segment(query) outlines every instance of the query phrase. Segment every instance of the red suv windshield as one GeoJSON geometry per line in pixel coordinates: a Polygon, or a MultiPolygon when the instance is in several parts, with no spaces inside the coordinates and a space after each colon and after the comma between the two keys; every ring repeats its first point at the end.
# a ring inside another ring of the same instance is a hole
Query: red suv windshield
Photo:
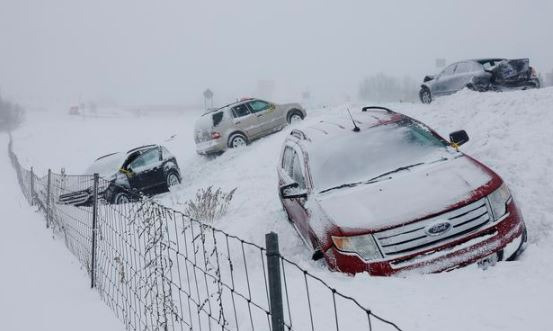
{"type": "Polygon", "coordinates": [[[312,147],[309,152],[310,168],[315,188],[319,191],[327,191],[333,188],[348,186],[370,180],[392,171],[447,159],[455,152],[447,149],[448,144],[443,140],[435,135],[427,128],[420,124],[410,121],[401,121],[355,132],[344,135],[333,136],[312,147]]]}

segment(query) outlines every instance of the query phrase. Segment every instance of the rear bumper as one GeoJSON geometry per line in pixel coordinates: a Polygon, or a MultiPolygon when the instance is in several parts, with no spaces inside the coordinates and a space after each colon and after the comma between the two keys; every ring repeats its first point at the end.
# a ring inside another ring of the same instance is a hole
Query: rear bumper
{"type": "Polygon", "coordinates": [[[223,139],[219,138],[198,143],[196,143],[196,152],[199,154],[203,155],[214,154],[222,152],[226,149],[226,145],[223,139]]]}
{"type": "Polygon", "coordinates": [[[372,275],[379,276],[389,276],[408,272],[431,273],[446,271],[458,268],[475,263],[493,254],[498,254],[500,260],[507,260],[520,253],[525,246],[525,226],[521,215],[514,202],[509,204],[507,216],[487,226],[476,232],[439,246],[415,254],[397,257],[371,262],[367,262],[356,254],[342,252],[333,247],[325,252],[325,257],[331,268],[348,273],[368,272],[372,275]]]}

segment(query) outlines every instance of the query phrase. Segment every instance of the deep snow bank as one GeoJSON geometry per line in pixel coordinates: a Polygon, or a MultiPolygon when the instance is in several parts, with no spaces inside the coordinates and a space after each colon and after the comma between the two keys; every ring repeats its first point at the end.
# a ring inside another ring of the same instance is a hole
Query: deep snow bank
{"type": "MultiPolygon", "coordinates": [[[[553,151],[548,140],[553,124],[553,88],[539,90],[502,93],[478,93],[467,91],[439,99],[430,105],[414,104],[391,104],[387,106],[423,121],[446,137],[451,130],[466,129],[472,139],[460,149],[496,170],[509,185],[522,210],[528,226],[531,245],[520,261],[501,264],[484,272],[473,267],[442,274],[413,276],[406,278],[378,278],[361,275],[352,277],[330,272],[322,265],[309,260],[310,254],[287,221],[278,199],[276,168],[281,145],[290,128],[260,140],[241,150],[234,150],[212,160],[195,155],[192,135],[193,121],[200,111],[176,117],[106,118],[72,118],[65,115],[35,114],[15,136],[15,149],[29,165],[36,165],[38,171],[65,166],[69,172],[83,171],[94,157],[145,143],[164,143],[176,155],[184,176],[184,183],[176,191],[157,197],[160,202],[182,210],[184,201],[193,197],[197,189],[213,185],[229,190],[236,187],[237,191],[227,215],[216,222],[216,226],[250,241],[263,244],[264,234],[270,231],[279,232],[283,254],[298,262],[310,271],[358,299],[376,312],[396,322],[406,330],[549,330],[546,318],[550,299],[553,294],[553,203],[550,199],[553,195],[553,151]]],[[[347,115],[345,106],[322,109],[311,109],[303,126],[324,118],[347,115]]]]}

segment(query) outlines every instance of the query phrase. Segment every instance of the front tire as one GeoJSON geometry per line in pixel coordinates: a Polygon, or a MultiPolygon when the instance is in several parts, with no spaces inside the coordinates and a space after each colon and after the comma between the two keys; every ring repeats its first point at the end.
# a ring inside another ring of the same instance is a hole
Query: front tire
{"type": "Polygon", "coordinates": [[[301,111],[297,110],[294,110],[290,111],[287,117],[287,120],[289,124],[296,123],[304,119],[303,113],[301,111]]]}
{"type": "Polygon", "coordinates": [[[430,90],[427,88],[425,87],[420,89],[419,95],[420,99],[423,104],[430,104],[432,101],[432,96],[430,90]]]}
{"type": "Polygon", "coordinates": [[[171,190],[171,188],[181,183],[181,179],[177,172],[175,171],[171,171],[167,174],[166,179],[166,185],[168,190],[171,190]]]}
{"type": "Polygon", "coordinates": [[[230,148],[235,148],[244,147],[248,144],[248,140],[247,139],[244,135],[238,133],[233,135],[229,138],[229,142],[228,144],[230,148]]]}
{"type": "Polygon", "coordinates": [[[116,204],[126,204],[132,201],[129,194],[125,192],[121,191],[116,193],[113,199],[113,203],[116,204]]]}

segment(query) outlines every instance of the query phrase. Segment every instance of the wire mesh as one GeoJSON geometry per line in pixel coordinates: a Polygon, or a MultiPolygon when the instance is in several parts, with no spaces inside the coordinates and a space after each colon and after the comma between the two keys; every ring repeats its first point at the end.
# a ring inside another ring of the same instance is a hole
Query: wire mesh
{"type": "MultiPolygon", "coordinates": [[[[161,205],[147,198],[132,199],[128,203],[114,204],[102,198],[105,192],[116,184],[101,178],[95,183],[94,176],[75,176],[51,173],[42,177],[23,167],[13,152],[13,145],[10,138],[9,155],[26,200],[44,212],[47,226],[63,239],[69,251],[77,257],[103,300],[129,330],[272,330],[266,249],[191,218],[184,214],[161,205]]],[[[353,298],[341,293],[287,258],[280,256],[284,314],[284,326],[286,330],[377,330],[401,330],[395,324],[374,314],[353,298]]],[[[137,194],[122,187],[114,187],[135,198],[137,194]]]]}

